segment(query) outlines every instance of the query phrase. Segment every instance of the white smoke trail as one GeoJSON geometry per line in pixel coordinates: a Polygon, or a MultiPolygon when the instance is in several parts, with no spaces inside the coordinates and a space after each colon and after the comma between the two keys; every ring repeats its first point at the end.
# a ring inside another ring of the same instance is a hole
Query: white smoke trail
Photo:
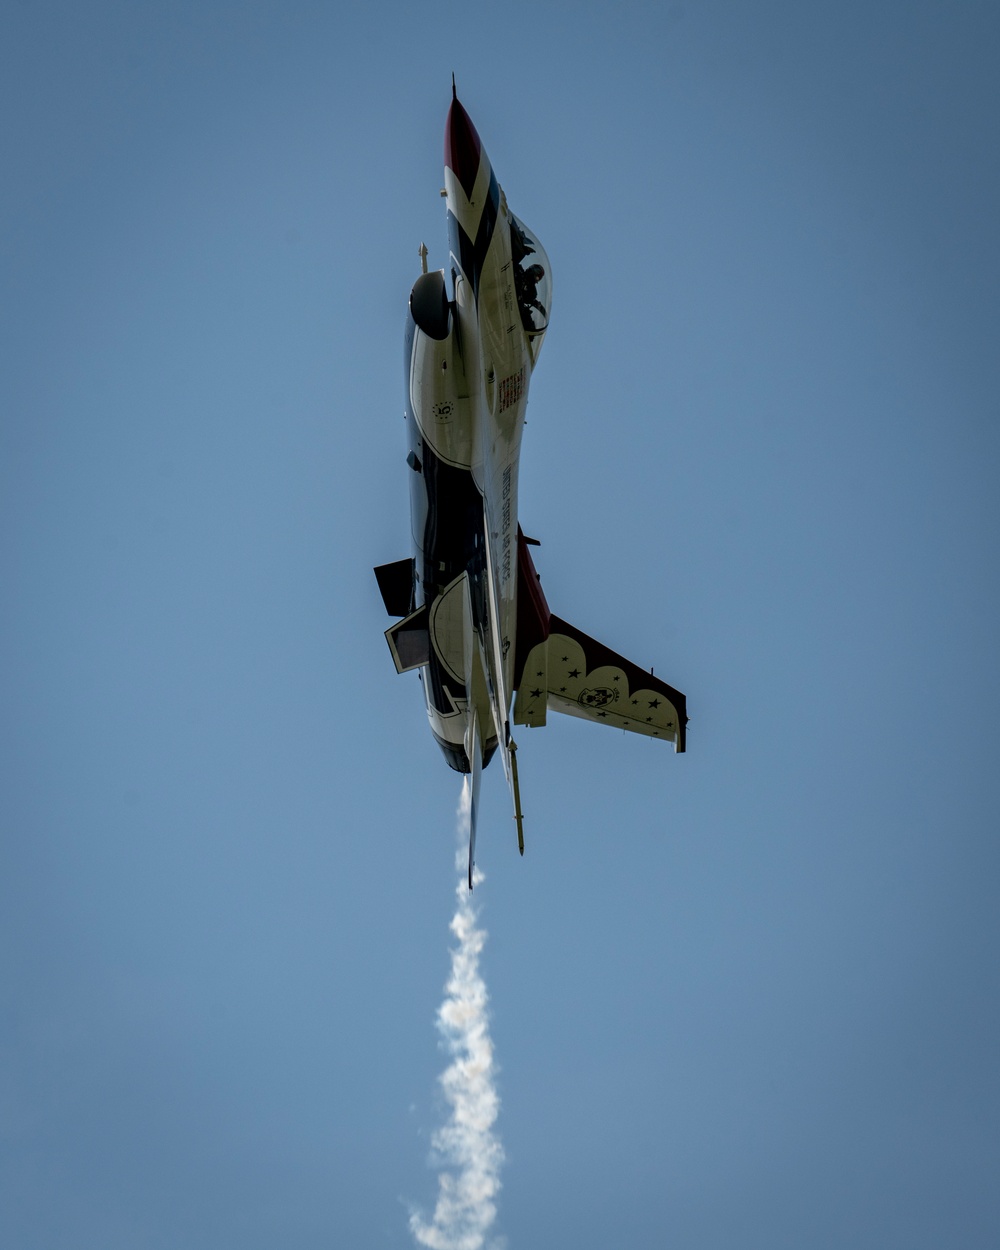
{"type": "MultiPolygon", "coordinates": [[[[459,943],[451,952],[451,973],[445,987],[446,995],[437,1015],[437,1028],[453,1060],[439,1078],[450,1110],[448,1122],[433,1134],[432,1145],[440,1165],[438,1198],[431,1220],[427,1223],[418,1211],[410,1214],[409,1227],[417,1242],[430,1250],[481,1250],[496,1215],[496,1198],[500,1189],[499,1173],[504,1160],[502,1146],[493,1129],[499,1110],[492,1042],[488,1030],[488,994],[479,970],[479,959],[487,934],[477,926],[477,915],[467,883],[467,847],[460,848],[455,860],[459,876],[456,911],[450,926],[459,943]]],[[[459,830],[467,834],[472,790],[466,778],[459,806],[459,830]]],[[[473,880],[477,884],[484,879],[476,869],[473,880]]]]}

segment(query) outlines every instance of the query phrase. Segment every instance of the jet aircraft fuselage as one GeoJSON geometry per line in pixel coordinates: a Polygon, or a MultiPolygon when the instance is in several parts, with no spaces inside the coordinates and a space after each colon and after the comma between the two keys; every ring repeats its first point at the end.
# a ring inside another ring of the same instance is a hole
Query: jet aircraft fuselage
{"type": "Polygon", "coordinates": [[[445,269],[421,273],[411,290],[405,340],[406,401],[413,557],[375,569],[386,608],[402,619],[385,633],[398,671],[419,670],[432,732],[452,768],[472,775],[472,835],[479,773],[499,748],[512,787],[520,837],[515,746],[510,733],[511,702],[516,691],[515,723],[544,725],[547,710],[559,710],[672,741],[677,750],[684,750],[685,700],[679,692],[551,614],[518,522],[518,467],[529,384],[549,321],[552,291],[550,264],[540,242],[509,208],[474,125],[455,96],[445,125],[444,172],[450,257],[445,269]]]}

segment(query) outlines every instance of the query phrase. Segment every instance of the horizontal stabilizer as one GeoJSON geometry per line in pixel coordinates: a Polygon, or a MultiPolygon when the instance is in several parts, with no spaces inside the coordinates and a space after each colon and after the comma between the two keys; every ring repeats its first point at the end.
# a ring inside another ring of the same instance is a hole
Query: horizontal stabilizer
{"type": "Polygon", "coordinates": [[[428,621],[428,608],[424,605],[385,632],[385,636],[389,646],[397,672],[404,673],[428,664],[430,660],[430,639],[428,621]]]}
{"type": "Polygon", "coordinates": [[[413,607],[413,596],[415,560],[411,557],[376,567],[374,571],[385,607],[389,615],[402,617],[408,615],[413,607]]]}

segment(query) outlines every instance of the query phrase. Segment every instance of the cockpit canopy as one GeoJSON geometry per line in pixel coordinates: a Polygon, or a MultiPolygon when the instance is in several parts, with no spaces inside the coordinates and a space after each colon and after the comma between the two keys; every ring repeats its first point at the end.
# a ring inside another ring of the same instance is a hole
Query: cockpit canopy
{"type": "Polygon", "coordinates": [[[533,363],[537,356],[549,321],[552,287],[550,262],[540,242],[516,216],[510,213],[511,244],[515,285],[522,324],[528,337],[533,363]]]}

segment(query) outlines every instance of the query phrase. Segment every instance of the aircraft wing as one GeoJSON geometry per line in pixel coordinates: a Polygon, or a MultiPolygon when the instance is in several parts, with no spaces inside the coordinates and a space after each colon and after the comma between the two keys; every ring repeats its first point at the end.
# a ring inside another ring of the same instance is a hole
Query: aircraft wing
{"type": "Polygon", "coordinates": [[[622,729],[671,741],[679,753],[685,749],[686,697],[661,679],[629,661],[553,614],[549,619],[549,636],[535,645],[527,655],[517,691],[514,715],[515,723],[536,726],[545,724],[547,710],[562,712],[622,729]]]}

